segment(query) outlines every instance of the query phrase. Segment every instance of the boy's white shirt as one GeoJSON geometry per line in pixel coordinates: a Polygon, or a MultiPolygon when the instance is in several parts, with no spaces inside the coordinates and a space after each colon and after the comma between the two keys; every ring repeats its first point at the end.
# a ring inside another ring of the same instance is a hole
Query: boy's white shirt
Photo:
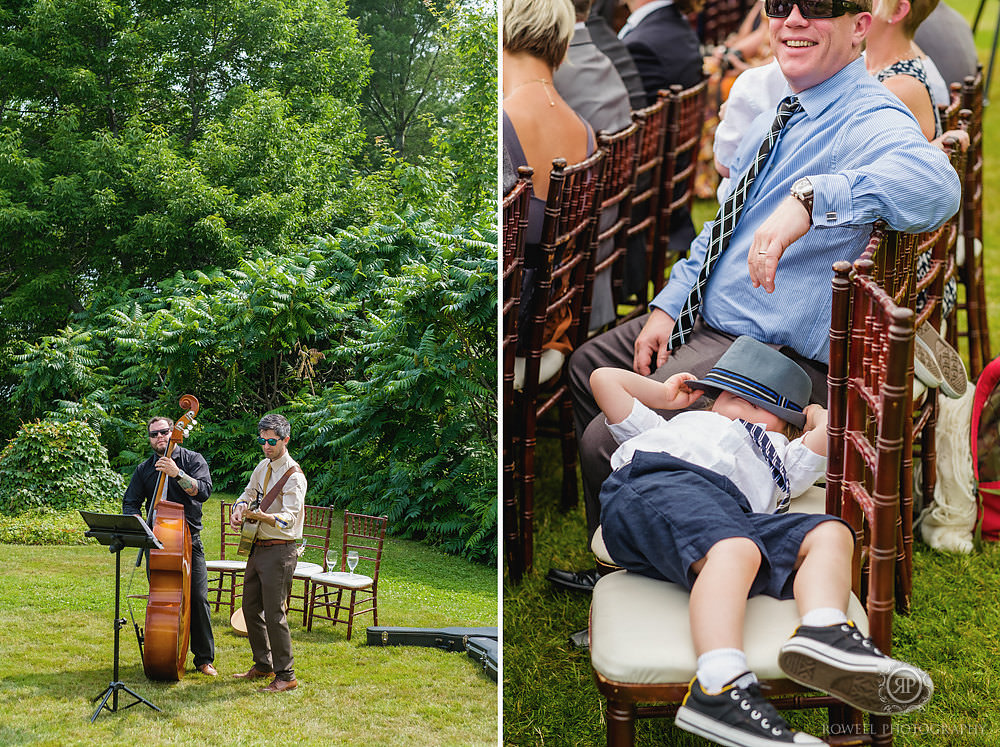
{"type": "MultiPolygon", "coordinates": [[[[633,408],[628,417],[618,424],[606,424],[619,446],[611,457],[612,471],[630,463],[636,451],[666,453],[729,478],[748,499],[755,513],[774,513],[780,493],[771,475],[770,469],[742,424],[723,415],[709,411],[685,411],[667,420],[633,397],[633,408]]],[[[784,435],[769,430],[767,434],[785,467],[792,497],[801,494],[825,473],[827,458],[806,448],[800,437],[790,442],[784,435]]]]}

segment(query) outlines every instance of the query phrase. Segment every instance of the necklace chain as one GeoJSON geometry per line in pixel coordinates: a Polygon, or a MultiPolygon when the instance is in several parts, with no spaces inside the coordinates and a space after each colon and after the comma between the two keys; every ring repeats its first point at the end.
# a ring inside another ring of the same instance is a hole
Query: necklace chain
{"type": "Polygon", "coordinates": [[[531,83],[541,83],[549,99],[550,106],[555,107],[555,102],[553,99],[551,94],[545,86],[551,85],[551,81],[549,79],[541,78],[534,78],[520,83],[514,86],[510,90],[511,93],[524,86],[531,83]]]}

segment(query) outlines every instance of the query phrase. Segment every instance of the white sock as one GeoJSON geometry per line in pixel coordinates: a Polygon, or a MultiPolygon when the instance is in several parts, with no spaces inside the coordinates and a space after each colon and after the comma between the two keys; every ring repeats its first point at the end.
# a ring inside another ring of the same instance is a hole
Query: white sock
{"type": "Polygon", "coordinates": [[[708,651],[697,658],[697,677],[702,688],[706,693],[713,694],[720,692],[725,685],[740,675],[746,673],[749,669],[745,652],[734,648],[721,648],[708,651]]]}
{"type": "Polygon", "coordinates": [[[813,627],[824,626],[830,626],[847,622],[848,618],[843,610],[836,608],[818,608],[809,611],[802,616],[802,625],[813,627]]]}

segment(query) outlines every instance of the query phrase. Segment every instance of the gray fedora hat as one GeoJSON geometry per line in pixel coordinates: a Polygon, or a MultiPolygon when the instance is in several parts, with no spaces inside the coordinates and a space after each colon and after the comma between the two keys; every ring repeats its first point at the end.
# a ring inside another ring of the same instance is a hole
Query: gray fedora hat
{"type": "Polygon", "coordinates": [[[804,408],[809,402],[812,390],[811,379],[801,367],[779,351],[748,336],[742,336],[737,338],[703,379],[684,382],[691,388],[702,389],[711,394],[727,391],[761,407],[799,428],[804,427],[805,421],[804,408]]]}

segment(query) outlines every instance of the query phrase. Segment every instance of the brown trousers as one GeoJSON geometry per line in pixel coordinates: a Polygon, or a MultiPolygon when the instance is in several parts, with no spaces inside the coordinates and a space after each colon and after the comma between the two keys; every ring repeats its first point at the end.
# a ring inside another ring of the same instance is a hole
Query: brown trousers
{"type": "Polygon", "coordinates": [[[255,545],[250,554],[245,572],[242,607],[255,666],[259,671],[273,671],[278,679],[289,681],[294,680],[294,662],[291,646],[291,638],[286,616],[288,599],[298,558],[295,543],[266,546],[255,545]]]}
{"type": "MultiPolygon", "coordinates": [[[[571,355],[569,370],[577,439],[579,448],[589,542],[600,523],[600,487],[611,473],[610,458],[617,446],[593,397],[590,387],[590,375],[596,368],[607,366],[632,370],[634,342],[648,318],[648,314],[592,338],[571,355]]],[[[706,326],[698,317],[688,342],[673,351],[663,366],[648,376],[657,381],[664,381],[675,373],[689,372],[700,378],[704,377],[736,337],[706,326]]],[[[790,348],[772,345],[800,365],[813,382],[813,402],[826,405],[826,367],[823,363],[803,358],[790,348]]],[[[680,411],[657,411],[667,419],[680,411]]],[[[702,399],[694,409],[707,405],[702,399]]]]}

